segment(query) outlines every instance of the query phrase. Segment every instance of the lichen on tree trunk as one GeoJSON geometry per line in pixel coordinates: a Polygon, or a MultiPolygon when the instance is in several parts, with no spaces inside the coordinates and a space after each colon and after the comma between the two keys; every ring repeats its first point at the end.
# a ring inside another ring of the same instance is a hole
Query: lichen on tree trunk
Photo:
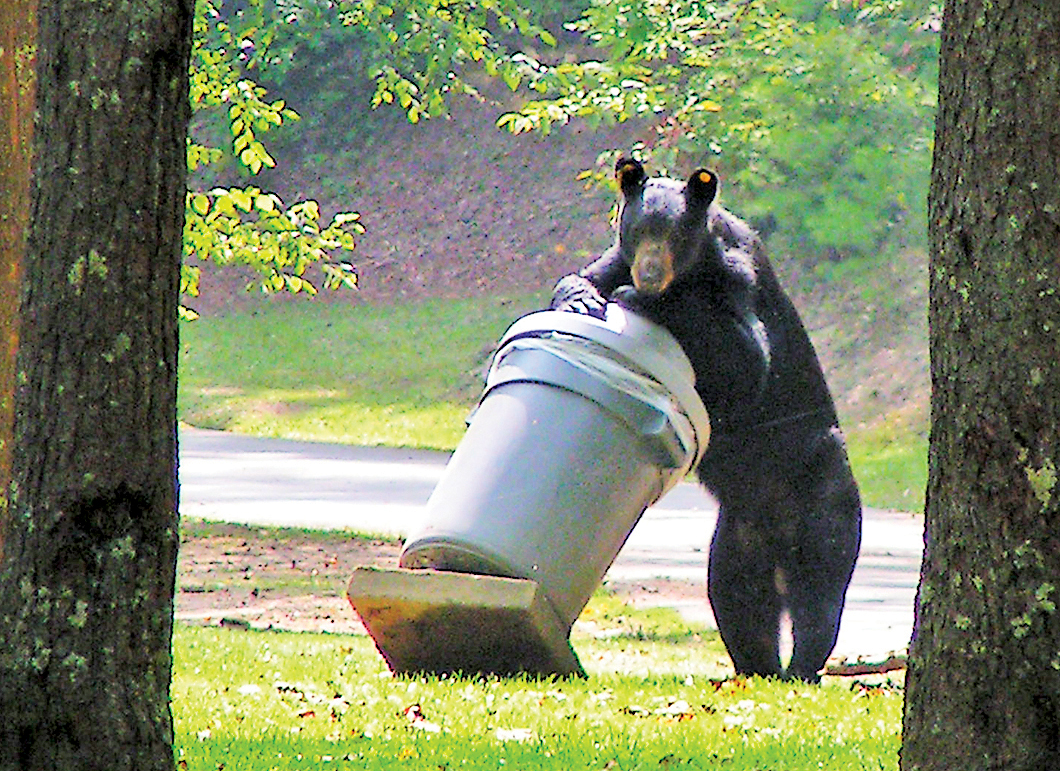
{"type": "Polygon", "coordinates": [[[154,0],[138,3],[43,0],[39,7],[36,119],[30,217],[21,298],[12,473],[0,586],[0,769],[161,769],[173,767],[170,707],[172,609],[177,550],[176,411],[177,315],[186,172],[185,135],[189,115],[188,76],[193,4],[190,0],[154,0]]]}
{"type": "Polygon", "coordinates": [[[950,1],[945,10],[940,77],[940,103],[929,205],[930,236],[932,415],[924,556],[908,675],[901,765],[903,769],[1060,769],[1060,493],[1056,468],[1060,456],[1060,95],[1060,6],[1026,0],[992,3],[950,1]]]}

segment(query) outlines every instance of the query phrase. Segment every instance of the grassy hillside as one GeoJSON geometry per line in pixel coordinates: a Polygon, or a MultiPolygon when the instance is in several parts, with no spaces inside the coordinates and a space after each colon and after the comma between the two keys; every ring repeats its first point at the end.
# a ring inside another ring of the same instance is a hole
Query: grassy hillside
{"type": "MultiPolygon", "coordinates": [[[[329,111],[292,98],[292,107],[308,116],[299,130],[271,146],[279,165],[262,182],[286,198],[318,198],[324,211],[359,210],[368,230],[356,251],[361,290],[307,299],[246,294],[240,276],[210,271],[203,278],[203,295],[190,303],[204,318],[184,328],[180,415],[191,423],[259,433],[359,443],[453,447],[457,441],[493,344],[513,318],[542,304],[556,278],[585,264],[610,242],[610,194],[588,191],[574,178],[605,150],[631,146],[639,137],[636,125],[598,132],[580,124],[558,128],[547,136],[514,137],[493,128],[499,105],[467,100],[455,104],[452,117],[412,126],[395,112],[329,111]]],[[[926,259],[920,252],[807,267],[806,256],[777,251],[771,255],[813,337],[850,439],[852,457],[868,503],[913,511],[922,508],[927,436],[926,259]]]]}

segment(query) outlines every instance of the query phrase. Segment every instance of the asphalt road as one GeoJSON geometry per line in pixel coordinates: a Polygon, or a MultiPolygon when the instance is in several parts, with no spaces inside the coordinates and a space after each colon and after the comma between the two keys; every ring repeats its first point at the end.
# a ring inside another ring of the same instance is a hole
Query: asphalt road
{"type": "MultiPolygon", "coordinates": [[[[420,515],[449,458],[446,453],[386,448],[368,448],[245,437],[216,431],[183,428],[180,434],[181,512],[183,516],[241,523],[335,529],[404,535],[420,515]]],[[[910,638],[922,547],[922,517],[866,508],[861,553],[849,590],[836,654],[873,656],[906,647],[910,638]]],[[[706,555],[716,518],[716,503],[696,485],[682,482],[642,517],[607,575],[614,580],[639,580],[660,577],[706,582],[706,555]]],[[[705,591],[701,599],[676,603],[685,615],[712,622],[705,591]]]]}

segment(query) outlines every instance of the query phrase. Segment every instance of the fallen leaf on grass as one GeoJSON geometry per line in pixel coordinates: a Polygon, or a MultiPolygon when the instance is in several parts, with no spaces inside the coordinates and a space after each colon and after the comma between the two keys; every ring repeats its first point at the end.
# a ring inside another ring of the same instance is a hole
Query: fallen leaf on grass
{"type": "Polygon", "coordinates": [[[273,687],[282,698],[314,705],[328,706],[333,719],[338,719],[349,708],[349,703],[342,695],[337,693],[330,698],[321,694],[308,690],[296,684],[277,681],[273,687]]]}
{"type": "Polygon", "coordinates": [[[737,692],[751,689],[752,685],[751,681],[747,677],[740,675],[733,676],[719,679],[712,678],[708,681],[713,687],[715,691],[722,692],[737,692]]]}
{"type": "Polygon", "coordinates": [[[901,684],[895,682],[888,678],[888,679],[882,682],[870,682],[859,680],[855,680],[851,683],[850,690],[855,693],[860,697],[866,697],[880,695],[890,692],[900,692],[904,689],[901,684]]]}
{"type": "Polygon", "coordinates": [[[406,717],[410,722],[412,729],[421,730],[433,733],[441,733],[441,726],[426,719],[420,704],[416,703],[406,708],[403,712],[406,717]]]}
{"type": "Polygon", "coordinates": [[[634,704],[628,705],[620,710],[624,713],[638,717],[646,717],[652,715],[673,718],[680,720],[686,720],[694,718],[695,712],[691,705],[687,702],[683,700],[676,700],[663,707],[652,709],[634,704]]]}
{"type": "Polygon", "coordinates": [[[521,742],[529,740],[533,737],[533,730],[525,728],[519,728],[509,729],[499,728],[495,730],[495,738],[500,741],[517,741],[521,742]]]}
{"type": "Polygon", "coordinates": [[[690,719],[694,717],[694,710],[685,700],[677,700],[666,706],[654,710],[654,714],[659,715],[676,718],[680,720],[690,719]]]}

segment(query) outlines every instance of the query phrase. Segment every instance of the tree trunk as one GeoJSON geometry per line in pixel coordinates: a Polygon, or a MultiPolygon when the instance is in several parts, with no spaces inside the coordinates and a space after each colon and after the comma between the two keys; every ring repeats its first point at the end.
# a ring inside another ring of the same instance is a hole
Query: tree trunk
{"type": "Polygon", "coordinates": [[[901,767],[906,771],[934,769],[1060,769],[1060,486],[1056,485],[1060,455],[1060,99],[1060,5],[1037,0],[949,1],[943,24],[939,112],[929,205],[930,236],[932,416],[924,557],[907,682],[901,767]]]}
{"type": "MultiPolygon", "coordinates": [[[[14,424],[14,394],[18,331],[17,308],[29,210],[29,182],[31,166],[32,120],[35,92],[35,52],[37,36],[36,0],[5,0],[0,6],[0,523],[6,514],[14,424]]],[[[3,528],[0,526],[0,557],[3,551],[3,528]]]]}
{"type": "Polygon", "coordinates": [[[177,315],[185,188],[189,61],[193,0],[146,0],[136,3],[90,0],[42,0],[39,9],[36,116],[28,239],[21,297],[12,478],[0,579],[0,769],[172,769],[173,730],[169,702],[173,592],[177,557],[176,427],[177,315]]]}

